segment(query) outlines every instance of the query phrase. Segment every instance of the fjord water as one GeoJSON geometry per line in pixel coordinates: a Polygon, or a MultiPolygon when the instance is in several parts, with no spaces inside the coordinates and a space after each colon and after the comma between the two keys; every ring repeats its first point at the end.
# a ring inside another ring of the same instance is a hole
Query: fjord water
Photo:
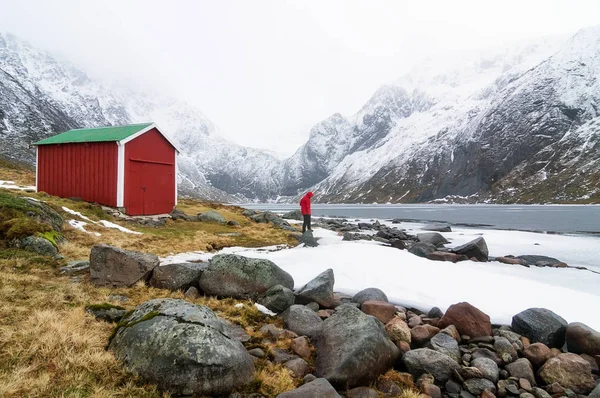
{"type": "MultiPolygon", "coordinates": [[[[429,222],[442,222],[460,226],[470,226],[482,228],[530,231],[551,233],[584,234],[600,235],[600,205],[489,205],[485,204],[465,205],[400,204],[396,205],[354,204],[312,204],[312,216],[328,216],[335,217],[388,220],[395,219],[429,222]]],[[[245,208],[283,212],[299,209],[299,205],[291,204],[245,204],[245,208]]]]}

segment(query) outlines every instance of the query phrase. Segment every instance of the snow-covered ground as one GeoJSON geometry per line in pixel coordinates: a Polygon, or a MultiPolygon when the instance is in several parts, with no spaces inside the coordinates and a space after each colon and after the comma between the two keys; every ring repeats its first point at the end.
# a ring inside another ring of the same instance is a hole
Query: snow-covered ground
{"type": "MultiPolygon", "coordinates": [[[[481,263],[468,261],[457,263],[431,261],[375,242],[361,241],[344,241],[336,232],[317,228],[313,234],[321,239],[317,248],[299,247],[287,249],[273,248],[250,249],[237,247],[224,249],[219,253],[233,253],[255,258],[265,258],[271,260],[294,277],[297,289],[328,268],[333,268],[335,277],[335,291],[351,295],[365,288],[378,287],[386,293],[391,302],[426,310],[436,305],[444,310],[452,304],[466,300],[488,314],[495,323],[510,324],[512,316],[530,307],[543,307],[553,310],[570,322],[580,321],[600,331],[600,320],[593,308],[600,307],[600,274],[584,270],[551,268],[526,267],[495,262],[481,263]]],[[[442,233],[451,242],[449,247],[461,244],[482,235],[486,239],[491,256],[529,254],[540,254],[555,257],[572,265],[580,265],[600,271],[600,238],[584,236],[550,235],[526,232],[465,229],[457,229],[450,233],[442,233]]],[[[213,254],[197,252],[168,258],[162,263],[197,259],[208,260],[213,254]]],[[[394,225],[416,234],[423,224],[406,223],[394,225]]]]}

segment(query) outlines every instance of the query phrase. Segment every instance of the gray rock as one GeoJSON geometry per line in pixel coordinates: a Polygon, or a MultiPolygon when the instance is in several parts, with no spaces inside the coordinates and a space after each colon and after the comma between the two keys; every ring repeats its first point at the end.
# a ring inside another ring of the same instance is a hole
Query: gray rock
{"type": "Polygon", "coordinates": [[[450,242],[444,238],[440,233],[436,232],[427,232],[425,233],[421,233],[417,234],[417,238],[419,242],[432,244],[433,245],[437,247],[443,246],[445,244],[450,242]]]}
{"type": "Polygon", "coordinates": [[[366,301],[381,301],[388,302],[388,298],[383,291],[377,288],[368,288],[363,290],[362,290],[357,293],[353,296],[352,301],[357,303],[361,305],[366,301]]]}
{"type": "Polygon", "coordinates": [[[245,209],[242,213],[242,215],[246,217],[250,217],[255,215],[259,213],[259,211],[250,209],[245,209]]]}
{"type": "Polygon", "coordinates": [[[310,372],[310,366],[304,359],[300,358],[296,358],[289,361],[285,362],[283,366],[288,369],[293,373],[296,378],[302,378],[310,372]]]}
{"type": "Polygon", "coordinates": [[[173,290],[185,290],[197,283],[197,281],[203,272],[208,267],[208,263],[179,263],[175,264],[162,265],[153,269],[152,276],[149,283],[152,287],[173,290]]]}
{"type": "Polygon", "coordinates": [[[281,285],[275,285],[259,296],[257,300],[258,303],[266,307],[270,310],[277,313],[281,313],[289,308],[295,301],[295,297],[293,291],[281,285]]]}
{"type": "Polygon", "coordinates": [[[314,363],[316,370],[315,375],[325,378],[335,385],[345,388],[367,384],[375,381],[378,375],[385,372],[393,365],[400,354],[399,350],[388,337],[382,324],[375,318],[367,315],[355,307],[344,305],[338,307],[333,315],[324,321],[320,332],[314,340],[317,355],[314,363]]]}
{"type": "Polygon", "coordinates": [[[539,263],[546,263],[550,265],[554,264],[561,263],[561,261],[555,258],[539,255],[519,255],[521,256],[517,256],[514,258],[520,259],[524,261],[526,265],[536,265],[539,263]]]}
{"type": "Polygon", "coordinates": [[[25,197],[21,197],[20,199],[26,201],[28,206],[36,208],[36,211],[27,211],[26,214],[28,217],[32,218],[37,221],[45,224],[50,226],[55,231],[61,232],[62,230],[63,219],[60,214],[47,204],[41,201],[37,201],[33,199],[25,197]]]}
{"type": "Polygon", "coordinates": [[[129,287],[140,281],[148,281],[152,274],[153,269],[159,265],[159,260],[157,256],[153,254],[149,254],[133,251],[124,250],[103,244],[92,247],[90,257],[90,280],[92,284],[96,286],[117,287],[129,287]]]}
{"type": "Polygon", "coordinates": [[[478,369],[482,372],[484,378],[488,379],[495,383],[497,383],[499,379],[499,368],[497,364],[493,360],[486,358],[477,358],[473,360],[470,365],[478,369]]]}
{"type": "Polygon", "coordinates": [[[213,257],[208,266],[202,274],[199,280],[199,288],[208,295],[246,299],[254,299],[275,285],[281,285],[289,289],[293,289],[294,283],[293,278],[271,261],[264,259],[254,259],[232,254],[223,254],[213,257]]]}
{"type": "Polygon", "coordinates": [[[459,372],[461,368],[457,363],[457,362],[447,355],[427,348],[421,348],[413,350],[407,352],[402,359],[409,372],[416,378],[426,373],[433,375],[437,383],[445,383],[451,378],[454,373],[459,372]]]}
{"type": "Polygon", "coordinates": [[[194,217],[189,215],[178,209],[174,209],[170,214],[172,219],[175,220],[179,220],[192,221],[197,220],[197,217],[194,217]]]}
{"type": "Polygon", "coordinates": [[[257,358],[264,358],[265,356],[265,352],[260,348],[249,349],[248,352],[249,354],[257,358]]]}
{"type": "Polygon", "coordinates": [[[422,229],[426,231],[443,232],[452,232],[452,228],[448,225],[442,224],[426,224],[422,229]]]}
{"type": "Polygon", "coordinates": [[[427,258],[427,256],[437,250],[436,246],[433,245],[428,243],[418,242],[414,244],[409,248],[409,252],[420,257],[427,258]]]}
{"type": "Polygon", "coordinates": [[[314,302],[312,302],[305,305],[305,306],[310,309],[314,311],[315,312],[319,311],[320,307],[318,303],[314,302]]]}
{"type": "Polygon", "coordinates": [[[318,334],[322,327],[323,321],[314,311],[302,305],[293,305],[281,314],[286,328],[300,335],[305,335],[312,339],[318,334]]]}
{"type": "Polygon", "coordinates": [[[496,364],[500,365],[504,364],[501,358],[494,352],[487,348],[476,348],[472,353],[472,359],[481,358],[487,358],[493,360],[496,364]]]}
{"type": "Polygon", "coordinates": [[[108,304],[104,304],[96,305],[92,305],[86,306],[86,311],[95,317],[96,319],[108,322],[119,322],[128,312],[125,308],[108,304]]]}
{"type": "Polygon", "coordinates": [[[509,372],[510,376],[518,378],[523,378],[529,381],[532,386],[536,386],[536,384],[533,367],[529,360],[525,358],[520,358],[514,362],[509,364],[504,367],[509,372]]]}
{"type": "Polygon", "coordinates": [[[294,211],[290,211],[282,215],[282,218],[285,219],[297,220],[301,221],[303,220],[303,216],[300,210],[292,210],[294,211]]]}
{"type": "Polygon", "coordinates": [[[432,337],[429,344],[433,350],[443,353],[447,355],[453,359],[458,363],[460,360],[461,356],[458,344],[456,340],[452,337],[444,333],[439,333],[432,337]]]}
{"type": "Polygon", "coordinates": [[[430,318],[442,318],[444,314],[443,313],[440,308],[436,307],[434,307],[430,309],[431,310],[427,313],[427,317],[430,318]]]}
{"type": "Polygon", "coordinates": [[[463,384],[464,388],[472,394],[478,396],[483,393],[484,390],[489,390],[493,393],[497,392],[495,384],[491,381],[487,379],[483,378],[472,378],[467,380],[463,384]]]}
{"type": "Polygon", "coordinates": [[[298,290],[296,293],[296,300],[301,304],[305,304],[311,302],[317,302],[321,307],[332,308],[334,304],[333,285],[334,287],[334,274],[332,269],[327,269],[298,290]]]}
{"type": "MultiPolygon", "coordinates": [[[[551,398],[551,396],[549,393],[542,389],[538,387],[533,387],[532,390],[532,392],[535,397],[536,398],[551,398]]],[[[598,397],[593,397],[590,395],[591,398],[600,398],[600,394],[598,397]]]]}
{"type": "Polygon", "coordinates": [[[228,226],[239,226],[240,224],[240,223],[234,220],[229,220],[227,223],[228,226]]]}
{"type": "Polygon", "coordinates": [[[60,268],[60,273],[63,274],[72,275],[80,273],[89,272],[90,264],[89,260],[75,260],[73,261],[69,261],[66,266],[60,268]]]}
{"type": "Polygon", "coordinates": [[[451,252],[458,254],[463,254],[470,258],[475,257],[478,261],[487,262],[489,253],[487,245],[483,237],[479,237],[474,240],[467,243],[458,247],[451,249],[451,252]]]}
{"type": "Polygon", "coordinates": [[[346,393],[346,398],[379,398],[379,395],[376,390],[374,390],[368,387],[357,387],[350,390],[346,393]]]}
{"type": "Polygon", "coordinates": [[[546,345],[550,348],[560,348],[564,345],[566,329],[568,324],[564,319],[550,310],[543,308],[531,308],[513,316],[511,326],[514,331],[526,337],[533,343],[540,342],[546,345]]]}
{"type": "Polygon", "coordinates": [[[498,336],[494,338],[494,348],[496,352],[505,363],[510,363],[517,359],[518,359],[518,354],[516,349],[507,338],[498,336]]]}
{"type": "Polygon", "coordinates": [[[223,334],[232,339],[239,341],[243,343],[249,341],[251,337],[248,334],[241,326],[224,319],[220,319],[223,329],[223,334]]]}
{"type": "Polygon", "coordinates": [[[445,384],[445,388],[448,393],[452,393],[459,394],[462,388],[461,385],[456,382],[452,380],[448,380],[445,384]]]}
{"type": "Polygon", "coordinates": [[[308,373],[310,374],[305,375],[303,379],[303,384],[306,384],[311,382],[317,379],[317,377],[312,374],[308,373]]]}
{"type": "Polygon", "coordinates": [[[299,244],[303,244],[308,247],[315,247],[319,246],[318,239],[314,238],[313,233],[311,230],[307,230],[300,236],[299,240],[299,244]]]}
{"type": "Polygon", "coordinates": [[[198,299],[200,296],[200,294],[197,288],[193,286],[191,286],[185,291],[184,296],[185,298],[192,299],[198,299]]]}
{"type": "MultiPolygon", "coordinates": [[[[600,384],[598,384],[594,389],[588,396],[588,398],[600,398],[600,384]]],[[[539,398],[548,398],[546,397],[536,397],[539,398]]]]}
{"type": "Polygon", "coordinates": [[[48,256],[55,257],[58,255],[58,251],[54,244],[49,241],[48,240],[38,236],[27,236],[19,241],[18,247],[25,250],[37,253],[44,256],[48,256]]]}
{"type": "Polygon", "coordinates": [[[273,362],[278,364],[280,363],[282,364],[292,360],[300,358],[296,355],[292,354],[286,350],[277,348],[274,348],[271,350],[271,354],[273,358],[273,362]]]}
{"type": "Polygon", "coordinates": [[[227,221],[221,214],[214,210],[210,210],[204,213],[198,214],[198,219],[199,221],[210,222],[225,224],[227,221]]]}
{"type": "Polygon", "coordinates": [[[250,216],[250,219],[258,223],[271,223],[278,228],[293,231],[297,231],[297,229],[291,227],[289,223],[284,220],[280,217],[271,212],[263,212],[265,213],[260,213],[250,216]]]}
{"type": "Polygon", "coordinates": [[[223,324],[208,307],[194,305],[183,300],[165,299],[155,299],[144,303],[137,307],[134,312],[122,321],[121,326],[110,343],[110,348],[129,371],[138,374],[146,381],[157,385],[159,389],[174,395],[226,395],[250,382],[253,378],[254,368],[252,359],[241,343],[223,334],[223,324]]]}
{"type": "Polygon", "coordinates": [[[313,381],[309,382],[294,390],[290,391],[277,395],[277,398],[341,398],[337,392],[326,379],[322,378],[318,378],[313,381]]]}
{"type": "Polygon", "coordinates": [[[460,398],[476,398],[476,397],[466,390],[461,390],[460,394],[459,395],[460,398]]]}

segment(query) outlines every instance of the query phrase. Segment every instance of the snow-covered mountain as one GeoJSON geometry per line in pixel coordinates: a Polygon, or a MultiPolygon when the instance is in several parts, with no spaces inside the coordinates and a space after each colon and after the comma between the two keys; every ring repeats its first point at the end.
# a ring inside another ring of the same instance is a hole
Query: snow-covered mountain
{"type": "MultiPolygon", "coordinates": [[[[568,202],[600,197],[599,181],[600,165],[598,118],[600,111],[600,28],[590,28],[581,31],[567,42],[552,40],[495,50],[427,61],[389,87],[382,88],[383,106],[365,106],[359,113],[349,118],[351,135],[369,137],[362,145],[350,149],[342,161],[319,183],[312,187],[320,201],[343,202],[421,202],[459,195],[479,200],[568,202]]],[[[348,148],[343,142],[339,147],[348,148]]]]}
{"type": "Polygon", "coordinates": [[[150,121],[155,121],[171,136],[182,152],[179,161],[179,184],[181,193],[222,201],[257,200],[294,200],[307,189],[315,191],[317,200],[323,202],[422,202],[460,196],[470,201],[549,202],[600,201],[600,27],[583,30],[565,42],[566,38],[548,38],[507,47],[435,56],[417,64],[411,72],[377,90],[357,113],[347,116],[336,113],[313,127],[307,142],[288,159],[280,159],[265,151],[239,146],[223,138],[215,125],[198,110],[183,102],[125,88],[108,86],[88,78],[84,72],[10,36],[0,37],[0,135],[5,145],[0,146],[0,155],[33,162],[33,153],[28,143],[71,128],[150,121]]]}
{"type": "Polygon", "coordinates": [[[264,199],[277,195],[279,188],[278,180],[274,181],[271,175],[280,163],[274,156],[256,149],[245,148],[225,140],[218,132],[217,127],[197,109],[186,103],[152,94],[136,92],[130,89],[102,84],[89,78],[83,71],[46,53],[35,48],[11,35],[0,36],[0,136],[5,145],[0,146],[0,155],[32,164],[35,159],[30,143],[73,128],[128,124],[137,122],[154,121],[169,134],[181,151],[179,162],[179,188],[181,193],[221,201],[238,201],[247,197],[264,199]]]}

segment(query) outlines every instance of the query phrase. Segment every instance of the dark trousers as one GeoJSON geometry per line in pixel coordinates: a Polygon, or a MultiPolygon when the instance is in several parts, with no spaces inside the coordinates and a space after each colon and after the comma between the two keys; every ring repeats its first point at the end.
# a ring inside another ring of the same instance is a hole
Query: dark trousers
{"type": "Polygon", "coordinates": [[[311,215],[309,214],[304,214],[303,216],[304,222],[303,220],[302,233],[304,233],[308,228],[308,230],[312,230],[311,225],[311,215]]]}

